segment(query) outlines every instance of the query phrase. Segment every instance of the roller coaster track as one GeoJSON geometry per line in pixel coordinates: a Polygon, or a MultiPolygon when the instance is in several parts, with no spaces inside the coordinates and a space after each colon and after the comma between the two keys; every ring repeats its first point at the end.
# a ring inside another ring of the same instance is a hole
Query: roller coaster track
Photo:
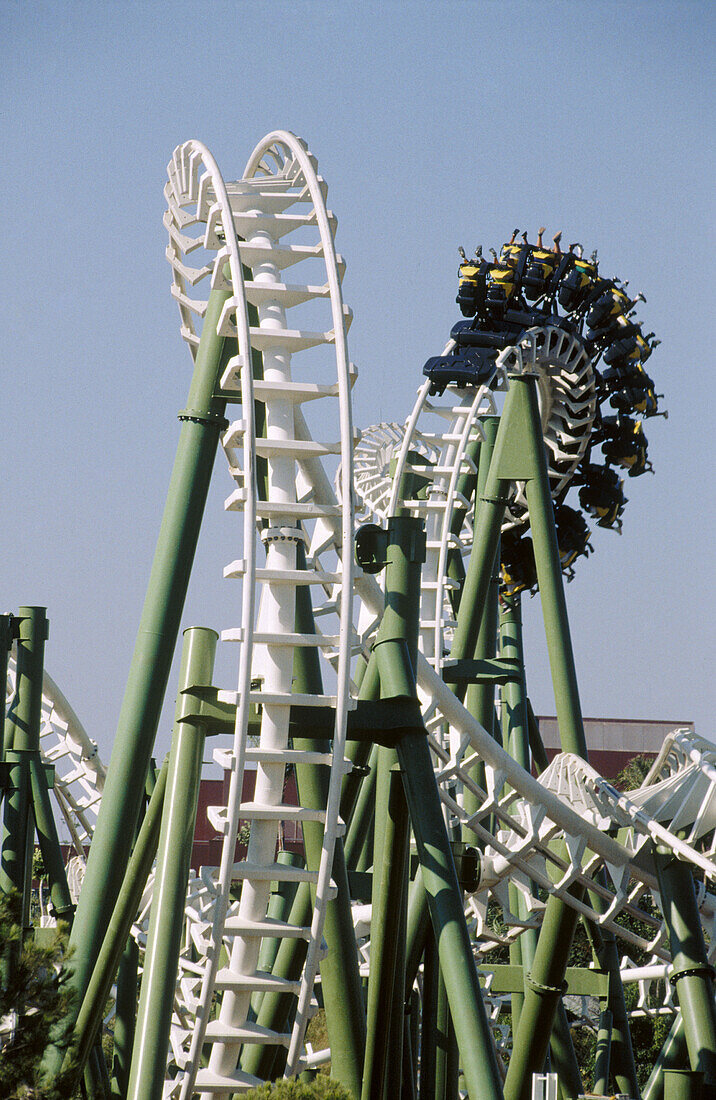
{"type": "MultiPolygon", "coordinates": [[[[351,317],[341,298],[343,263],[334,248],[335,217],[325,207],[326,187],[303,141],[284,131],[269,134],[254,150],[241,180],[225,183],[208,149],[194,141],[178,147],[169,166],[165,223],[182,335],[195,356],[208,300],[202,286],[231,290],[217,330],[238,345],[221,382],[222,393],[239,414],[222,438],[235,488],[225,507],[241,515],[240,555],[224,572],[240,586],[241,625],[223,631],[222,640],[239,643],[238,688],[220,695],[237,706],[235,739],[213,755],[231,777],[227,803],[210,809],[210,819],[224,836],[220,868],[205,868],[189,885],[165,1096],[182,1097],[240,1094],[261,1080],[241,1068],[241,1050],[255,1044],[287,1048],[286,1074],[306,1065],[303,1043],[319,963],[334,844],[342,829],[338,808],[341,781],[349,768],[344,753],[352,655],[367,650],[384,610],[384,595],[375,577],[352,571],[353,485],[364,517],[380,521],[401,511],[425,518],[428,554],[422,586],[417,680],[446,819],[472,829],[482,849],[482,881],[466,903],[478,959],[489,969],[489,950],[538,924],[544,904],[534,887],[559,896],[590,919],[615,931],[628,944],[648,951],[657,970],[670,959],[663,925],[641,901],[657,887],[644,852],[655,839],[713,879],[716,862],[701,840],[715,824],[709,753],[678,736],[645,788],[624,797],[579,759],[561,755],[538,780],[519,767],[467,711],[441,677],[452,632],[450,557],[467,555],[471,545],[476,446],[483,437],[482,417],[493,415],[511,372],[536,372],[552,495],[563,493],[586,451],[598,404],[592,365],[580,337],[550,326],[530,330],[500,354],[491,387],[450,386],[436,399],[425,382],[406,425],[381,425],[367,430],[358,444],[351,424],[350,389],[356,377],[345,344],[351,317]],[[324,706],[336,711],[332,753],[309,753],[291,746],[290,708],[324,706]],[[283,798],[286,768],[303,763],[330,765],[328,796],[324,807],[288,806],[283,798]],[[323,828],[321,859],[316,867],[296,868],[276,859],[284,825],[319,820],[323,828]],[[272,918],[268,911],[271,883],[310,882],[316,902],[309,922],[298,926],[272,918]],[[289,938],[306,941],[306,959],[301,978],[290,981],[258,969],[263,943],[289,938]],[[290,1032],[270,1031],[251,1020],[251,999],[273,990],[292,995],[297,1006],[290,1032]],[[331,694],[292,692],[294,653],[307,648],[319,653],[331,694]],[[300,634],[294,621],[298,590],[312,592],[313,631],[300,634]],[[619,925],[620,914],[637,915],[654,934],[644,937],[619,925]],[[236,862],[236,839],[241,822],[251,823],[247,857],[236,862]],[[509,909],[508,882],[517,886],[530,915],[520,917],[509,909]],[[488,900],[495,898],[506,915],[504,932],[487,921],[488,900]],[[700,812],[688,789],[708,790],[708,809],[700,812]],[[470,789],[479,807],[467,815],[461,795],[470,789]],[[664,825],[679,804],[680,836],[664,825]],[[475,783],[473,764],[484,763],[484,790],[475,783]],[[284,272],[294,267],[302,273],[297,282],[284,282],[284,272]],[[255,793],[246,796],[244,778],[255,774],[255,793]],[[312,408],[321,433],[317,442],[309,422],[312,408]],[[265,564],[258,564],[257,531],[265,549],[265,564]]],[[[508,527],[526,523],[524,487],[516,483],[505,522],[508,527]]],[[[716,896],[703,889],[700,910],[708,925],[716,921],[716,896]]],[[[359,930],[367,931],[370,915],[361,906],[359,930]]]]}
{"type": "MultiPolygon", "coordinates": [[[[45,672],[43,676],[42,709],[40,733],[40,749],[43,762],[54,766],[54,795],[59,812],[68,830],[77,858],[75,890],[79,889],[87,848],[91,840],[98,813],[105,776],[105,769],[98,752],[97,744],[90,739],[74,710],[49,674],[45,672]]],[[[15,662],[12,655],[9,662],[5,704],[10,707],[15,694],[15,662]]]]}
{"type": "Polygon", "coordinates": [[[328,478],[323,466],[339,467],[343,484],[352,485],[351,369],[346,340],[350,317],[340,294],[343,264],[334,247],[335,218],[325,207],[326,187],[305,144],[287,131],[269,134],[254,150],[241,180],[225,184],[210,153],[196,141],[178,147],[169,166],[166,225],[183,335],[193,352],[198,344],[196,325],[207,305],[192,295],[192,287],[229,278],[232,291],[217,332],[238,341],[238,351],[222,379],[222,392],[240,407],[240,418],[230,424],[222,440],[236,487],[225,506],[243,515],[242,554],[224,572],[242,585],[241,626],[223,631],[222,640],[241,643],[238,691],[227,696],[237,702],[236,732],[232,748],[216,750],[216,760],[232,775],[227,804],[211,810],[211,819],[224,835],[220,869],[204,873],[202,886],[189,901],[188,946],[182,958],[172,1052],[179,1073],[167,1086],[168,1095],[225,1095],[246,1089],[259,1080],[238,1067],[242,1043],[288,1045],[287,1073],[298,1067],[320,955],[335,840],[341,829],[338,812],[341,781],[346,771],[344,749],[353,630],[350,599],[340,595],[352,589],[352,503],[324,502],[314,488],[328,478]],[[334,707],[336,716],[332,754],[311,754],[289,747],[290,708],[334,707]],[[319,866],[302,869],[276,862],[276,851],[283,823],[310,821],[323,824],[323,842],[319,866]],[[304,763],[331,765],[327,804],[320,809],[286,805],[283,796],[286,768],[304,763]],[[310,881],[315,900],[309,924],[299,927],[267,918],[270,886],[273,881],[310,881]],[[301,979],[290,983],[256,970],[263,938],[305,938],[308,946],[301,979]],[[295,995],[297,1006],[291,1034],[273,1033],[250,1022],[251,995],[278,990],[295,995]],[[302,646],[321,653],[332,694],[292,694],[294,654],[302,646]],[[296,591],[301,585],[319,593],[313,616],[323,615],[324,631],[307,634],[295,631],[296,591]],[[246,859],[234,860],[239,822],[252,823],[246,859]],[[313,439],[302,406],[319,401],[320,441],[313,439]],[[250,709],[260,708],[260,734],[249,741],[250,709]],[[255,772],[255,792],[248,802],[243,794],[246,771],[255,772]],[[256,525],[265,548],[265,566],[256,564],[256,525]],[[208,1066],[200,1066],[204,1043],[212,1045],[208,1066]],[[288,268],[300,269],[298,282],[283,281],[288,268]],[[190,253],[200,251],[200,266],[190,266],[190,253]]]}

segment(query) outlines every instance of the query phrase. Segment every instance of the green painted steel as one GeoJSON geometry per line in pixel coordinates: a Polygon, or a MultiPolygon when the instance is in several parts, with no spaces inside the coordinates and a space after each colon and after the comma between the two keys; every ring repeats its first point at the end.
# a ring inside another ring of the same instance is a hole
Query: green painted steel
{"type": "MultiPolygon", "coordinates": [[[[138,983],[137,976],[137,968],[139,964],[139,953],[137,944],[131,938],[125,946],[125,950],[121,958],[117,977],[114,1024],[112,1034],[112,1055],[109,1094],[112,1100],[125,1100],[133,1045],[135,1034],[135,1021],[138,983]]],[[[86,1065],[91,1066],[91,1056],[86,1065]]]]}
{"type": "Polygon", "coordinates": [[[113,1035],[111,1090],[112,1100],[126,1100],[136,1026],[138,982],[139,948],[135,939],[131,935],[127,940],[120,962],[117,980],[116,1006],[113,1035]]]}
{"type": "Polygon", "coordinates": [[[557,1005],[549,1043],[550,1067],[552,1071],[557,1073],[561,1092],[565,1096],[571,1098],[579,1096],[583,1091],[582,1078],[573,1043],[566,1011],[563,1003],[560,999],[557,1005]]]}
{"type": "MultiPolygon", "coordinates": [[[[2,694],[2,704],[0,708],[0,762],[4,761],[5,747],[5,720],[6,716],[5,695],[9,658],[14,636],[14,616],[10,614],[0,614],[0,682],[2,694]]],[[[0,787],[0,803],[3,793],[0,787]]]]}
{"type": "Polygon", "coordinates": [[[596,1044],[594,1068],[593,1093],[598,1096],[606,1096],[609,1082],[612,1033],[612,1014],[608,1009],[603,1011],[600,1015],[596,1044]]]}
{"type": "Polygon", "coordinates": [[[33,751],[8,749],[5,754],[8,776],[6,794],[3,807],[2,851],[0,862],[0,892],[6,894],[17,890],[22,900],[21,916],[24,929],[29,926],[30,880],[29,868],[32,856],[32,804],[30,784],[29,760],[33,751]]]}
{"type": "MultiPolygon", "coordinates": [[[[21,898],[21,919],[23,928],[28,930],[30,923],[30,899],[34,829],[31,780],[31,760],[39,756],[44,648],[48,633],[48,622],[45,607],[23,606],[18,609],[14,624],[16,639],[16,680],[15,693],[7,715],[5,730],[5,758],[9,766],[9,787],[4,801],[2,843],[0,858],[0,892],[5,893],[16,890],[21,898]]],[[[19,959],[16,951],[4,955],[3,970],[13,969],[19,959]]],[[[52,864],[52,872],[57,878],[57,861],[60,851],[51,852],[48,838],[45,847],[52,864]]],[[[54,900],[58,897],[60,886],[56,883],[54,900]]],[[[43,828],[47,829],[49,823],[43,819],[43,828]]]]}
{"type": "Polygon", "coordinates": [[[419,1094],[420,1100],[434,1100],[437,1048],[438,1022],[438,1000],[440,980],[439,962],[436,939],[431,926],[428,931],[425,947],[423,970],[420,1060],[420,1083],[419,1094]]]}
{"type": "Polygon", "coordinates": [[[127,1100],[160,1100],[163,1091],[177,971],[184,917],[184,911],[207,726],[205,722],[192,717],[192,689],[211,686],[218,633],[203,626],[185,629],[174,725],[170,754],[148,936],[145,955],[127,1100]]]}
{"type": "Polygon", "coordinates": [[[664,1100],[701,1100],[704,1095],[704,1074],[700,1071],[681,1069],[665,1069],[664,1074],[664,1100]]]}
{"type": "MultiPolygon", "coordinates": [[[[422,727],[406,732],[396,745],[433,928],[437,939],[439,960],[453,1017],[465,1079],[471,1100],[498,1100],[503,1096],[489,1022],[482,998],[464,914],[461,891],[444,822],[426,731],[422,727]]],[[[382,699],[416,699],[415,666],[420,608],[415,597],[420,585],[420,568],[425,556],[425,537],[422,521],[405,517],[389,519],[386,588],[386,608],[374,651],[378,661],[382,699]]]]}
{"type": "Polygon", "coordinates": [[[663,913],[669,934],[672,959],[671,980],[675,986],[683,1022],[691,1069],[703,1072],[706,1085],[716,1086],[716,1006],[714,1000],[714,971],[708,962],[691,869],[688,865],[675,858],[671,852],[657,849],[654,859],[657,871],[663,913]]]}
{"type": "Polygon", "coordinates": [[[28,756],[32,805],[37,837],[50,886],[50,894],[54,916],[68,924],[72,923],[75,909],[68,886],[66,871],[54,816],[50,800],[45,766],[42,762],[39,750],[33,750],[28,756]]]}
{"type": "MultiPolygon", "coordinates": [[[[331,875],[337,887],[337,896],[328,903],[323,932],[328,951],[321,963],[321,982],[332,1054],[332,1074],[357,1097],[359,1093],[365,1042],[365,1021],[363,997],[350,906],[350,894],[342,840],[337,838],[331,875]]],[[[296,777],[300,804],[306,808],[325,809],[328,791],[327,769],[320,765],[296,765],[296,777]]],[[[293,691],[302,694],[321,694],[323,690],[318,650],[313,647],[301,647],[294,652],[293,691]]],[[[257,1076],[271,1076],[282,1071],[284,1053],[247,1043],[241,1055],[242,1070],[257,1076]]],[[[284,994],[264,994],[257,1018],[259,1025],[278,1031],[288,1028],[295,999],[284,994]]],[[[306,950],[304,941],[290,939],[279,945],[272,970],[273,975],[296,980],[300,975],[306,950]]],[[[303,835],[307,867],[317,870],[320,859],[323,831],[320,822],[303,822],[303,835]]],[[[315,631],[310,593],[307,586],[298,586],[296,592],[295,630],[312,635],[315,631]]],[[[298,887],[290,918],[292,923],[303,925],[310,923],[312,892],[306,883],[298,887]]],[[[304,736],[294,724],[293,747],[299,750],[328,753],[332,750],[328,740],[312,736],[309,728],[304,736]]],[[[297,547],[297,568],[306,568],[305,549],[301,543],[297,547]]]]}
{"type": "MultiPolygon", "coordinates": [[[[596,961],[609,975],[608,1007],[611,1013],[611,1070],[617,1089],[621,1092],[636,1098],[640,1097],[640,1092],[621,975],[619,950],[615,935],[609,929],[585,922],[596,961]]],[[[602,895],[589,891],[589,899],[595,911],[603,914],[606,910],[606,903],[602,895]]]]}
{"type": "Polygon", "coordinates": [[[71,983],[81,1003],[124,877],[139,815],[144,786],[177,639],[181,617],[223,419],[225,400],[214,395],[225,362],[236,346],[215,332],[224,305],[231,294],[231,288],[211,291],[185,412],[180,414],[181,430],[164,512],[102,800],[70,943],[73,948],[71,983]]]}
{"type": "Polygon", "coordinates": [[[554,1016],[566,985],[564,978],[576,922],[576,912],[557,898],[551,896],[547,903],[535,953],[531,972],[527,978],[525,995],[518,1029],[513,1038],[513,1048],[505,1082],[505,1100],[530,1100],[532,1075],[542,1070],[549,1044],[554,1016]]]}
{"type": "Polygon", "coordinates": [[[102,945],[74,1026],[75,1053],[81,1069],[91,1047],[123,952],[157,851],[168,769],[168,758],[160,770],[136,841],[118,898],[104,934],[102,945]]]}
{"type": "Polygon", "coordinates": [[[668,1035],[658,1055],[651,1073],[643,1091],[643,1100],[663,1100],[664,1092],[665,1070],[683,1068],[688,1059],[684,1023],[681,1013],[678,1011],[668,1035]]]}
{"type": "MultiPolygon", "coordinates": [[[[472,656],[476,660],[492,660],[496,655],[499,589],[499,543],[498,539],[485,604],[480,610],[480,627],[472,656]]],[[[466,708],[487,731],[501,740],[500,732],[495,721],[495,682],[488,680],[483,682],[470,682],[467,687],[464,700],[466,708]]],[[[475,497],[474,520],[476,526],[479,521],[480,510],[488,506],[483,499],[499,425],[499,417],[482,417],[480,421],[486,438],[480,445],[475,497]]],[[[463,793],[465,811],[470,814],[478,810],[478,797],[467,787],[463,793]]],[[[485,770],[483,762],[477,762],[471,770],[471,777],[483,790],[485,786],[485,770]]],[[[474,833],[465,826],[461,832],[463,843],[475,843],[474,833]]]]}
{"type": "Polygon", "coordinates": [[[371,969],[368,987],[367,1010],[367,1031],[362,1083],[361,1100],[377,1100],[381,1097],[399,1096],[402,1071],[402,1026],[396,1031],[395,1001],[399,1004],[402,1023],[405,986],[404,967],[399,969],[400,941],[405,941],[403,922],[406,907],[407,863],[409,844],[409,827],[403,787],[393,750],[381,748],[379,752],[376,797],[376,816],[382,827],[376,828],[371,929],[371,969]]]}

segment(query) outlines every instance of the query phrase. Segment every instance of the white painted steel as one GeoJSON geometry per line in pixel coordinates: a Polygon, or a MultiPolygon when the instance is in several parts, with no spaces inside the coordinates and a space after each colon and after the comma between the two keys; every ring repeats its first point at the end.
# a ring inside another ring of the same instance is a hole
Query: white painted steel
{"type": "Polygon", "coordinates": [[[340,293],[343,264],[333,245],[335,218],[325,207],[325,185],[304,142],[284,130],[268,135],[254,150],[242,179],[225,185],[205,148],[193,142],[178,148],[171,165],[166,222],[170,237],[169,254],[185,340],[196,348],[195,318],[205,313],[205,301],[192,304],[189,288],[211,276],[215,283],[224,256],[230,260],[232,293],[219,331],[239,340],[239,353],[224,375],[221,386],[231,404],[241,390],[240,413],[222,439],[236,487],[225,507],[244,514],[242,556],[226,568],[226,575],[242,582],[244,595],[241,626],[223,631],[221,638],[240,642],[241,662],[236,736],[231,750],[219,749],[215,758],[232,773],[228,805],[211,810],[211,819],[225,836],[219,876],[205,867],[188,908],[186,951],[182,953],[171,1053],[180,1072],[167,1082],[167,1095],[214,1096],[243,1091],[256,1082],[237,1065],[242,1043],[255,1041],[288,1046],[287,1074],[298,1069],[319,961],[335,840],[342,826],[338,818],[341,781],[346,769],[344,754],[351,651],[355,641],[351,620],[353,511],[351,500],[325,508],[314,495],[308,470],[326,480],[325,462],[338,466],[343,484],[353,484],[350,390],[355,373],[348,359],[346,336],[351,318],[340,293]],[[327,806],[319,812],[282,804],[286,764],[317,761],[318,754],[307,754],[288,748],[290,706],[334,705],[336,715],[327,806]],[[309,947],[301,980],[281,986],[297,996],[295,1023],[290,1034],[258,1033],[247,1019],[252,994],[277,987],[277,980],[255,972],[262,936],[304,937],[309,947]],[[283,821],[318,820],[325,824],[319,868],[303,872],[275,864],[275,852],[283,821]],[[316,898],[310,926],[300,929],[265,921],[271,883],[280,878],[313,882],[316,898]],[[295,646],[315,646],[329,658],[330,695],[314,696],[291,693],[295,646]],[[301,584],[322,595],[315,613],[329,617],[313,635],[295,635],[295,592],[301,584]],[[204,245],[216,253],[204,266],[188,270],[186,228],[195,222],[205,225],[204,245]],[[322,431],[333,423],[335,435],[314,440],[301,408],[320,401],[322,431]],[[251,822],[247,858],[236,864],[234,853],[239,821],[251,822]],[[184,180],[188,160],[198,184],[186,203],[176,199],[176,179],[184,180]],[[247,743],[249,707],[261,704],[259,744],[247,743]],[[256,789],[250,802],[241,801],[245,766],[255,769],[256,789]],[[266,550],[266,566],[258,568],[253,560],[256,523],[266,550]],[[282,272],[289,267],[310,271],[303,281],[286,282],[282,272]],[[305,542],[309,569],[297,570],[296,546],[305,542]],[[261,354],[262,377],[252,381],[252,352],[261,354]],[[254,422],[254,400],[259,401],[266,417],[259,431],[254,422]],[[204,1043],[212,1044],[208,1067],[199,1068],[204,1043]],[[240,900],[230,901],[231,883],[241,883],[240,900]],[[314,317],[327,309],[329,322],[317,328],[314,317]],[[292,318],[306,309],[314,312],[307,323],[292,318]],[[258,324],[249,321],[248,304],[256,309],[258,324]],[[242,278],[241,262],[251,267],[251,278],[242,278]],[[259,459],[267,476],[258,481],[259,459]],[[218,995],[219,1009],[215,1020],[212,1004],[218,995]],[[229,961],[219,963],[225,948],[229,961]]]}
{"type": "MultiPolygon", "coordinates": [[[[75,712],[58,686],[48,673],[44,671],[43,679],[40,739],[40,750],[43,763],[54,765],[55,770],[53,793],[59,813],[67,828],[76,857],[73,866],[73,893],[75,900],[83,878],[86,854],[95,826],[105,779],[106,770],[100,758],[97,745],[88,735],[75,712]]],[[[10,708],[15,692],[16,668],[14,655],[10,656],[6,689],[6,706],[10,708]]],[[[51,918],[43,916],[43,923],[48,923],[51,918]]]]}

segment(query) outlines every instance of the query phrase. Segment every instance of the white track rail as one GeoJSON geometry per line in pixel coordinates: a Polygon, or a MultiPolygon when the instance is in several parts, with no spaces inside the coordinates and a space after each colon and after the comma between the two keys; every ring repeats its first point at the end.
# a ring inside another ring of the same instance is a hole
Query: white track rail
{"type": "MultiPolygon", "coordinates": [[[[98,753],[97,744],[90,739],[78,717],[60,689],[48,673],[44,671],[40,735],[40,749],[43,762],[55,766],[54,794],[59,813],[67,826],[80,868],[84,867],[86,854],[96,823],[106,772],[98,753]]],[[[9,663],[5,705],[10,706],[15,693],[15,659],[11,656],[9,663]]],[[[83,877],[79,868],[78,881],[83,877]]]]}
{"type": "Polygon", "coordinates": [[[203,887],[193,890],[172,1039],[172,1056],[180,1071],[167,1086],[167,1095],[222,1096],[244,1091],[258,1081],[239,1067],[242,1043],[288,1045],[287,1074],[298,1069],[320,957],[326,905],[332,893],[330,873],[339,823],[340,784],[346,769],[344,753],[351,650],[354,643],[351,615],[353,519],[351,501],[326,505],[313,493],[312,482],[334,476],[338,465],[343,485],[353,482],[350,390],[353,378],[345,342],[351,317],[341,296],[342,263],[334,248],[335,217],[325,207],[326,187],[304,142],[286,131],[269,134],[254,150],[241,180],[225,184],[207,150],[193,141],[178,148],[169,167],[167,224],[175,294],[180,306],[183,334],[193,349],[197,346],[196,320],[207,308],[189,289],[210,278],[216,286],[224,263],[230,263],[232,294],[221,321],[220,333],[238,339],[239,352],[221,381],[229,402],[240,400],[240,417],[231,423],[222,439],[236,487],[225,507],[243,514],[242,556],[225,569],[226,576],[239,581],[243,590],[241,626],[223,631],[222,640],[240,643],[239,692],[226,694],[238,704],[236,735],[231,750],[217,750],[216,760],[232,774],[227,806],[212,809],[212,822],[225,834],[219,874],[203,870],[203,887]],[[285,804],[283,794],[287,765],[317,762],[289,746],[290,710],[302,706],[334,706],[336,715],[332,755],[319,762],[331,764],[328,804],[318,811],[285,804]],[[321,820],[324,838],[319,867],[302,870],[276,863],[276,851],[285,821],[321,820]],[[272,880],[310,881],[315,902],[310,924],[301,928],[269,922],[266,914],[272,880]],[[300,981],[284,983],[256,970],[263,936],[305,938],[308,952],[300,981]],[[252,994],[280,988],[298,998],[291,1035],[259,1031],[248,1019],[252,994]],[[323,655],[330,695],[297,695],[291,691],[296,647],[315,647],[323,655]],[[296,590],[307,584],[318,596],[313,613],[323,616],[314,636],[295,634],[296,590]],[[247,858],[235,863],[235,844],[240,822],[251,822],[247,858]],[[259,706],[261,716],[258,743],[248,743],[249,708],[259,706]],[[315,403],[321,435],[316,441],[302,409],[315,403]],[[250,802],[242,801],[245,773],[253,771],[256,787],[250,802]],[[255,564],[256,524],[265,548],[265,566],[255,564]],[[186,254],[201,247],[203,264],[190,270],[186,254]],[[299,569],[297,545],[304,545],[309,568],[299,569]],[[209,1066],[201,1066],[202,1048],[211,1043],[209,1066]],[[240,886],[239,900],[232,900],[232,887],[240,886]],[[252,271],[245,279],[241,263],[252,271]]]}

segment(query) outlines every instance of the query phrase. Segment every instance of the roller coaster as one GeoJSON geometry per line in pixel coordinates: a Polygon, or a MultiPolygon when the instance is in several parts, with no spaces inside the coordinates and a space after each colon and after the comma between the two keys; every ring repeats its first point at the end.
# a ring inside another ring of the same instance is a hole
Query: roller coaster
{"type": "Polygon", "coordinates": [[[659,341],[641,330],[626,283],[600,275],[597,254],[515,232],[490,260],[460,251],[456,321],[443,352],[428,359],[412,410],[405,421],[354,429],[351,396],[358,377],[347,350],[352,313],[343,300],[344,261],[335,248],[336,222],[315,157],[295,134],[276,130],[257,144],[240,179],[226,182],[208,148],[195,140],[179,145],[168,164],[165,223],[172,286],[193,369],[167,501],[110,762],[106,768],[62,693],[43,670],[45,610],[28,606],[0,619],[9,695],[2,746],[3,820],[1,891],[19,890],[27,906],[32,829],[36,828],[52,890],[42,923],[70,922],[70,982],[77,995],[63,1030],[52,1035],[42,1064],[48,1081],[133,1100],[229,1098],[283,1076],[309,1078],[325,1066],[356,1100],[543,1100],[619,1094],[632,1100],[716,1096],[716,1020],[712,965],[716,942],[716,746],[687,730],[674,730],[639,788],[623,793],[589,766],[563,586],[593,548],[589,524],[620,531],[626,501],[619,469],[634,479],[651,469],[642,421],[664,413],[645,365],[659,341]],[[236,526],[236,557],[223,570],[234,621],[222,625],[221,644],[236,648],[237,681],[222,688],[212,682],[218,634],[203,626],[185,630],[171,749],[159,770],[151,760],[208,487],[219,444],[228,462],[226,509],[236,526]],[[562,749],[549,764],[527,696],[520,605],[524,592],[540,593],[562,749]],[[219,866],[189,869],[202,767],[208,751],[225,776],[225,802],[209,810],[223,847],[219,866]],[[642,1084],[631,1043],[635,1021],[664,1016],[671,1030],[642,1084]],[[584,1079],[573,1045],[564,997],[577,998],[596,1035],[592,1079],[584,1079]],[[96,1045],[109,1000],[115,1013],[113,1078],[110,1083],[96,1045]],[[61,860],[50,790],[74,848],[68,871],[61,860]],[[328,1043],[317,1049],[308,1026],[318,1010],[325,1013],[328,1043]],[[586,935],[591,962],[569,966],[574,935],[586,935]],[[303,836],[300,854],[283,844],[288,825],[303,836]]]}

